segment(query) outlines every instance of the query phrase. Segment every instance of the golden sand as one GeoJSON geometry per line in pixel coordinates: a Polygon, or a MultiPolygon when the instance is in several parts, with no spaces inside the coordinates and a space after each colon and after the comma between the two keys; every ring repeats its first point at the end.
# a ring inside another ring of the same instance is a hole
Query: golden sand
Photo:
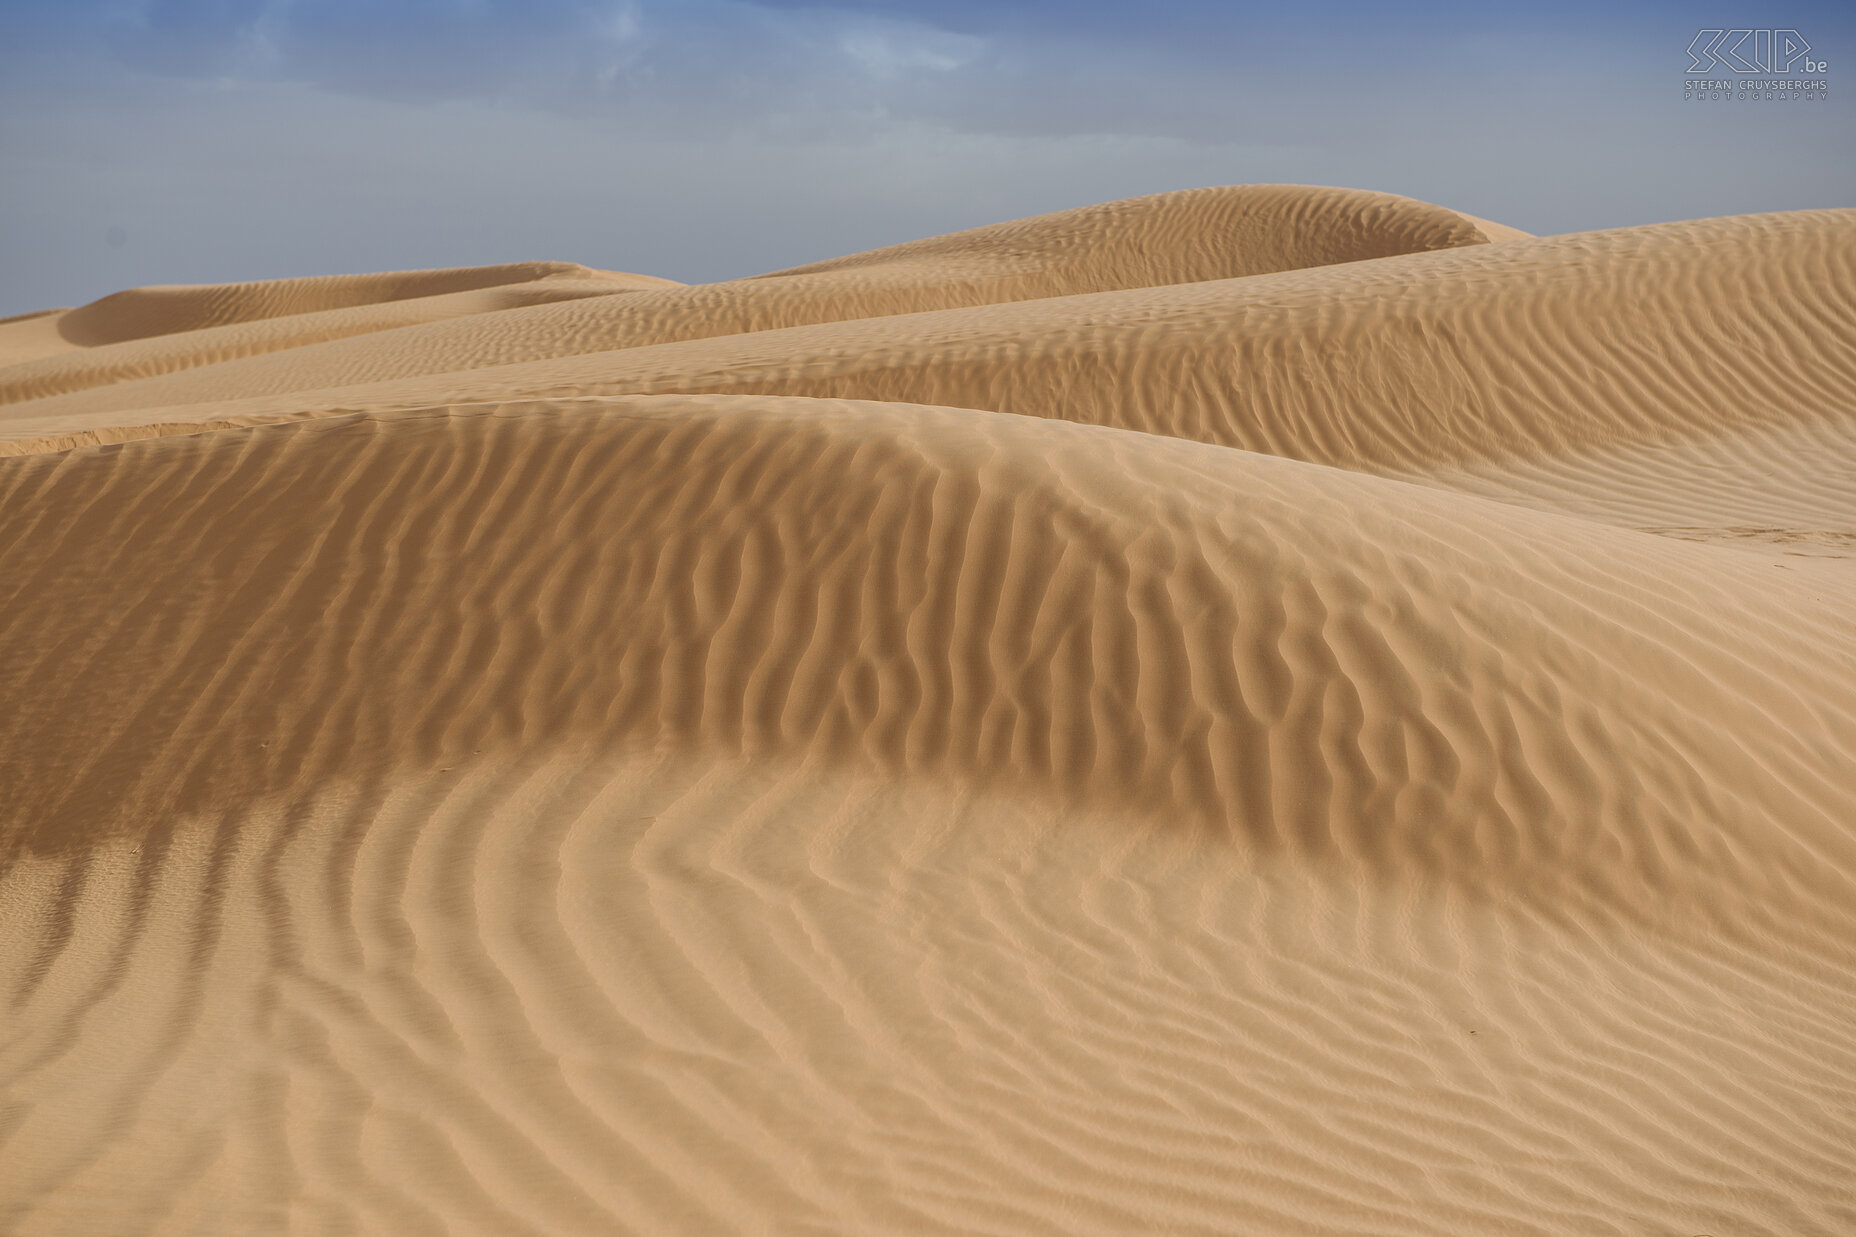
{"type": "Polygon", "coordinates": [[[567,1233],[1848,1234],[1856,1213],[1856,210],[1749,216],[1542,238],[1383,193],[1252,185],[1160,195],[979,229],[755,278],[695,287],[559,263],[132,291],[0,327],[0,1233],[567,1233]]]}

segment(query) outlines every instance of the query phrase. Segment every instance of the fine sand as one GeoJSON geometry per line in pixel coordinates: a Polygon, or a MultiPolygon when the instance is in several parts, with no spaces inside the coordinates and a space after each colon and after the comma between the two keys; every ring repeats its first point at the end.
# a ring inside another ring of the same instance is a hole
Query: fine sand
{"type": "Polygon", "coordinates": [[[1433,205],[1362,191],[1250,185],[1159,195],[993,226],[733,282],[694,286],[559,263],[138,290],[0,325],[0,1235],[163,1233],[1575,1234],[1836,1237],[1856,1231],[1856,210],[1743,216],[1539,239],[1433,205]]]}

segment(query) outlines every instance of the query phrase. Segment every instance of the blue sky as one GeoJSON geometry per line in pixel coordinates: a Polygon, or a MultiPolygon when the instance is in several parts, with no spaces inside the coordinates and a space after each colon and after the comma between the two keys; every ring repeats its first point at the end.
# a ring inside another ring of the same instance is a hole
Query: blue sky
{"type": "Polygon", "coordinates": [[[1195,185],[1271,181],[1348,185],[1409,194],[1545,233],[1763,210],[1856,205],[1856,5],[1815,3],[1476,5],[987,2],[980,0],[681,0],[0,0],[0,315],[86,301],[122,287],[549,258],[699,281],[746,275],[937,232],[1102,200],[1195,185]],[[1796,28],[1832,86],[1827,101],[1698,104],[1681,99],[1688,44],[1701,27],[1796,28]]]}

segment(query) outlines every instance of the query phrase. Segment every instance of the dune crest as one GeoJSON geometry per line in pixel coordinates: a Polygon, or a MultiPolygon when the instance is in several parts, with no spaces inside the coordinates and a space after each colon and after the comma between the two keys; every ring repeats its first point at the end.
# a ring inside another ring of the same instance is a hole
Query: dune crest
{"type": "Polygon", "coordinates": [[[11,359],[11,372],[0,380],[0,403],[107,384],[383,330],[531,305],[680,284],[656,277],[595,270],[569,263],[524,263],[501,266],[175,287],[146,287],[118,293],[27,326],[0,326],[0,357],[11,359]]]}
{"type": "Polygon", "coordinates": [[[1256,185],[1155,196],[954,234],[725,284],[685,287],[556,263],[127,294],[1,327],[0,561],[0,1232],[1164,1232],[1841,1234],[1856,1211],[1856,1033],[1856,211],[1749,216],[1542,239],[1388,194],[1256,185]]]}
{"type": "Polygon", "coordinates": [[[60,319],[61,334],[85,347],[282,317],[533,283],[543,279],[611,280],[622,286],[647,287],[666,286],[673,282],[652,277],[599,272],[576,264],[530,262],[470,268],[319,277],[184,287],[145,287],[117,293],[68,312],[60,319]]]}
{"type": "MultiPolygon", "coordinates": [[[[1180,191],[1034,217],[742,280],[699,286],[643,287],[640,295],[573,308],[545,305],[500,316],[495,329],[476,321],[448,331],[439,322],[348,359],[340,349],[317,351],[307,362],[325,374],[352,373],[347,365],[358,361],[367,381],[679,340],[918,311],[1225,278],[1486,242],[1482,233],[1456,213],[1393,195],[1313,187],[1260,185],[1180,191]]],[[[197,346],[126,347],[105,353],[58,357],[28,372],[0,373],[0,405],[209,364],[272,348],[228,352],[210,335],[197,346]]],[[[351,294],[381,296],[391,276],[230,286],[264,306],[317,302],[350,280],[367,280],[351,294]]],[[[173,291],[198,316],[229,298],[225,289],[152,289],[126,293],[127,309],[98,301],[111,322],[173,291]]],[[[519,267],[479,268],[480,279],[513,277],[519,267]]],[[[440,273],[420,272],[420,280],[447,292],[440,273]]],[[[322,342],[305,333],[290,345],[322,342]]]]}

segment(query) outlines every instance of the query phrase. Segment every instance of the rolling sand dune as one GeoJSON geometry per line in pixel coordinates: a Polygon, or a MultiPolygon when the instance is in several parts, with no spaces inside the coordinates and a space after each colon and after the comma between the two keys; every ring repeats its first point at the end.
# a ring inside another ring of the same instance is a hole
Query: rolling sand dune
{"type": "MultiPolygon", "coordinates": [[[[294,357],[284,368],[314,386],[479,368],[495,364],[797,325],[1107,290],[1195,282],[1487,242],[1480,226],[1455,212],[1387,194],[1293,186],[1243,186],[1154,195],[963,232],[749,279],[710,285],[659,287],[644,295],[571,307],[552,305],[449,328],[439,323],[355,351],[333,346],[294,357]]],[[[210,337],[191,353],[184,342],[64,356],[0,377],[0,404],[225,361],[269,349],[249,345],[241,353],[210,337]]],[[[133,308],[115,309],[108,299],[69,313],[138,320],[133,308]]],[[[406,309],[404,319],[324,334],[326,340],[419,321],[406,309]]],[[[282,388],[242,372],[233,379],[241,393],[282,388]]],[[[275,306],[297,297],[292,293],[247,293],[242,299],[275,306]]],[[[158,289],[119,294],[137,308],[158,289]]],[[[643,276],[604,276],[646,284],[643,276]]],[[[570,267],[581,279],[598,273],[570,267]]],[[[513,273],[522,267],[481,268],[513,273]]],[[[528,264],[538,270],[566,264],[528,264]]]]}
{"type": "Polygon", "coordinates": [[[1258,186],[1134,199],[726,284],[680,288],[558,264],[138,293],[0,326],[6,458],[0,459],[0,1166],[0,1232],[1844,1234],[1856,1211],[1856,211],[1757,216],[1537,239],[1385,195],[1258,186]]]}
{"type": "Polygon", "coordinates": [[[495,267],[301,279],[242,284],[142,288],[115,294],[85,306],[0,326],[0,355],[13,363],[0,392],[0,402],[111,383],[372,332],[519,307],[678,284],[653,277],[600,271],[564,263],[526,263],[495,267]]]}
{"type": "MultiPolygon", "coordinates": [[[[304,406],[356,410],[470,400],[676,392],[753,393],[918,401],[1134,428],[1501,496],[1514,471],[1526,471],[1535,503],[1630,526],[1732,536],[1796,526],[1816,538],[1856,524],[1847,393],[1856,382],[1856,211],[1712,220],[1436,252],[1260,276],[770,330],[309,392],[319,375],[312,348],[0,409],[0,430],[24,439],[90,425],[115,430],[142,417],[168,423],[292,415],[304,406]],[[1704,486],[1680,481],[1714,453],[1704,486]],[[1731,306],[1775,306],[1774,312],[1731,312],[1731,306]],[[231,390],[278,393],[225,400],[231,390]]],[[[406,338],[386,336],[342,344],[357,367],[399,363],[406,338]]],[[[575,313],[602,313],[602,302],[558,307],[575,313]]]]}

